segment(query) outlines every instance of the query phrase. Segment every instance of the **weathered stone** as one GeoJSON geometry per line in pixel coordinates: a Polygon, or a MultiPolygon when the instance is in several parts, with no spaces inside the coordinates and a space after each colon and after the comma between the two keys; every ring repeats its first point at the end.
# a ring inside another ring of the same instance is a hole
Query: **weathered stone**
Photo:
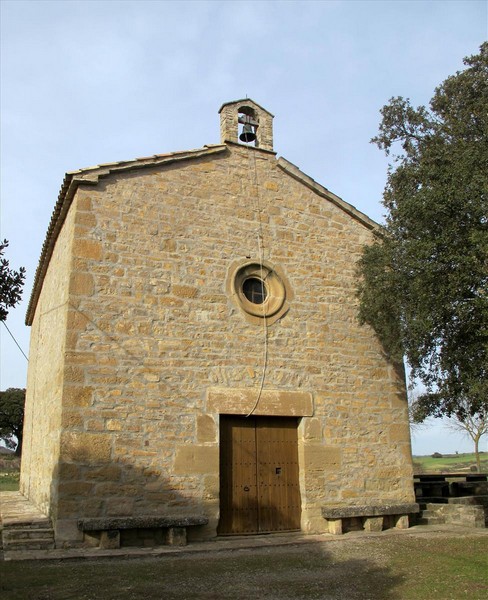
{"type": "Polygon", "coordinates": [[[26,320],[32,325],[21,486],[44,512],[63,519],[125,517],[203,512],[209,520],[203,536],[215,535],[219,516],[219,459],[220,423],[224,415],[289,418],[297,427],[301,527],[306,532],[328,527],[319,510],[326,503],[383,506],[413,502],[412,470],[404,378],[400,368],[389,363],[374,333],[357,322],[356,265],[363,245],[372,242],[375,223],[273,152],[272,116],[252,100],[225,104],[221,110],[221,145],[87,169],[67,176],[49,230],[26,320]],[[246,295],[233,274],[244,264],[268,269],[266,310],[259,303],[244,310],[246,295]],[[258,119],[257,146],[241,146],[238,140],[238,109],[258,119]]]}
{"type": "Polygon", "coordinates": [[[205,517],[187,516],[156,516],[149,515],[145,516],[112,517],[100,518],[91,518],[79,519],[77,522],[78,529],[82,531],[90,531],[113,530],[144,528],[169,527],[187,527],[207,524],[209,519],[205,517]]]}
{"type": "Polygon", "coordinates": [[[383,527],[383,517],[381,516],[379,517],[366,517],[364,520],[364,530],[367,532],[378,532],[382,531],[383,527]]]}
{"type": "Polygon", "coordinates": [[[354,506],[339,506],[335,507],[327,506],[322,508],[322,514],[324,518],[329,519],[359,517],[369,517],[391,515],[413,514],[419,512],[419,506],[417,503],[403,504],[395,504],[393,505],[385,503],[384,505],[374,505],[366,506],[362,505],[354,506]]]}
{"type": "Polygon", "coordinates": [[[217,445],[209,446],[195,444],[191,446],[181,446],[177,448],[174,469],[174,474],[185,475],[217,473],[219,466],[218,460],[219,458],[219,450],[217,445]]]}
{"type": "Polygon", "coordinates": [[[168,535],[167,540],[169,545],[178,546],[185,546],[187,543],[187,536],[185,527],[170,527],[168,531],[168,535]]]}
{"type": "Polygon", "coordinates": [[[79,432],[63,432],[61,436],[62,454],[63,459],[67,462],[71,461],[92,464],[109,462],[111,455],[111,438],[106,434],[99,434],[79,432]]]}
{"type": "Polygon", "coordinates": [[[110,530],[106,531],[102,531],[100,535],[100,543],[99,547],[102,549],[116,549],[120,547],[120,532],[117,530],[110,530]]]}
{"type": "Polygon", "coordinates": [[[321,471],[328,470],[332,468],[338,469],[341,465],[342,451],[340,447],[332,447],[321,444],[313,443],[306,443],[303,448],[304,452],[304,465],[307,470],[314,471],[321,471]]]}
{"type": "Polygon", "coordinates": [[[285,391],[275,390],[265,390],[260,393],[258,389],[228,389],[210,388],[207,393],[207,410],[211,413],[238,414],[246,414],[254,408],[253,415],[282,416],[311,416],[313,412],[312,395],[308,392],[285,391]]]}
{"type": "Polygon", "coordinates": [[[70,294],[75,296],[80,295],[85,296],[89,296],[93,295],[94,291],[94,280],[92,275],[87,273],[73,273],[70,280],[70,294]]]}
{"type": "Polygon", "coordinates": [[[328,522],[328,532],[333,535],[342,535],[343,531],[342,526],[342,519],[329,519],[328,522]]]}
{"type": "Polygon", "coordinates": [[[409,527],[409,519],[408,515],[402,515],[397,518],[395,523],[395,527],[398,529],[408,529],[409,527]]]}
{"type": "Polygon", "coordinates": [[[74,256],[94,260],[100,260],[102,255],[102,247],[101,243],[93,240],[85,239],[77,239],[74,243],[73,248],[73,252],[74,256]]]}
{"type": "Polygon", "coordinates": [[[200,443],[211,442],[215,443],[217,440],[217,430],[216,425],[213,419],[210,415],[199,415],[197,418],[197,441],[200,443]]]}

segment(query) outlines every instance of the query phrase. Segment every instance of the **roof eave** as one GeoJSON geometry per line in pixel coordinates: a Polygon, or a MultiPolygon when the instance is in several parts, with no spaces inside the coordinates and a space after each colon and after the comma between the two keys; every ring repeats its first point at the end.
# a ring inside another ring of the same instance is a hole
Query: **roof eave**
{"type": "Polygon", "coordinates": [[[343,200],[300,170],[297,166],[280,156],[276,165],[293,178],[306,186],[322,197],[330,201],[349,215],[371,230],[376,230],[382,228],[379,224],[357,209],[352,205],[343,200]]]}

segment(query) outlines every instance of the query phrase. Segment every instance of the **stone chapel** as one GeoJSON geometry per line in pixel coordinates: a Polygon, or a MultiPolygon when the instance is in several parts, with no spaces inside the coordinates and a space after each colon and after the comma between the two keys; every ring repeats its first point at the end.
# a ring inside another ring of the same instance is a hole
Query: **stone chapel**
{"type": "Polygon", "coordinates": [[[181,543],[223,535],[287,531],[340,533],[351,528],[377,529],[408,526],[408,515],[416,511],[403,366],[390,363],[372,329],[357,322],[356,265],[363,245],[371,242],[377,224],[273,151],[273,115],[251,99],[225,103],[220,109],[221,143],[203,148],[105,164],[68,173],[64,179],[43,247],[25,322],[32,327],[26,403],[21,492],[52,518],[57,546],[181,543]]]}

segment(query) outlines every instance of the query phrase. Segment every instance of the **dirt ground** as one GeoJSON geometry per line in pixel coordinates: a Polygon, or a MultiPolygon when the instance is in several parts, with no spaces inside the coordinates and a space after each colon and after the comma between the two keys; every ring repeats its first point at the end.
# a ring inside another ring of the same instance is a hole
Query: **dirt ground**
{"type": "Polygon", "coordinates": [[[322,541],[229,550],[210,544],[207,552],[160,555],[156,557],[87,559],[55,561],[25,561],[0,563],[0,599],[5,600],[117,600],[186,599],[219,600],[229,599],[248,600],[401,600],[434,598],[438,600],[483,600],[488,597],[488,531],[428,531],[415,528],[401,534],[355,535],[322,541]]]}

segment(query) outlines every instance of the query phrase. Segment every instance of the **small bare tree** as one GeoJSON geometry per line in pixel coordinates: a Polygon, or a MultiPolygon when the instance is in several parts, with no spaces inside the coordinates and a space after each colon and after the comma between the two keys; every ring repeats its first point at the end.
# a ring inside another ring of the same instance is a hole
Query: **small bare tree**
{"type": "Polygon", "coordinates": [[[421,391],[418,388],[412,387],[408,389],[408,413],[410,429],[413,435],[429,426],[431,423],[432,419],[422,413],[418,400],[421,395],[421,391]]]}
{"type": "Polygon", "coordinates": [[[467,413],[459,415],[454,415],[450,417],[450,421],[447,427],[452,430],[468,435],[474,441],[474,449],[476,460],[477,471],[480,472],[481,468],[479,450],[479,443],[482,436],[488,433],[488,413],[479,413],[472,415],[467,413]]]}

